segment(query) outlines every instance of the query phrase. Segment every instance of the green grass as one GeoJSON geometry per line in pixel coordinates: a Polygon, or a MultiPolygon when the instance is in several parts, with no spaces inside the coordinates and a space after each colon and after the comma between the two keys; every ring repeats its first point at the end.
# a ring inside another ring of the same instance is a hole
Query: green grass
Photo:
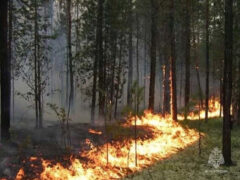
{"type": "MultiPolygon", "coordinates": [[[[229,167],[222,166],[217,170],[227,170],[227,173],[222,174],[218,172],[214,172],[214,168],[208,165],[208,159],[211,152],[215,147],[222,148],[222,119],[212,119],[207,123],[201,122],[201,130],[205,135],[202,140],[201,146],[202,152],[200,157],[199,154],[198,142],[182,151],[174,155],[169,158],[164,160],[157,163],[153,166],[129,177],[125,178],[127,180],[133,179],[134,180],[198,180],[203,180],[207,179],[218,180],[240,180],[240,127],[234,127],[232,134],[232,160],[237,165],[229,167]]],[[[199,128],[199,121],[188,121],[184,122],[181,122],[182,125],[197,129],[199,128]]]]}

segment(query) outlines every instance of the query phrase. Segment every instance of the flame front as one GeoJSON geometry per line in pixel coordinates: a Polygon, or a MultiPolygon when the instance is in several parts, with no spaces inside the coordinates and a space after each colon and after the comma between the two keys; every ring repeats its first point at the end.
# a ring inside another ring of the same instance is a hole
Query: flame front
{"type": "MultiPolygon", "coordinates": [[[[88,161],[84,161],[74,158],[71,159],[71,166],[67,168],[60,164],[53,165],[50,161],[42,160],[43,171],[39,177],[43,180],[79,180],[77,179],[86,180],[104,180],[108,179],[121,178],[150,166],[156,162],[172,155],[192,144],[199,139],[199,134],[196,130],[190,129],[185,129],[178,123],[172,120],[170,116],[163,116],[159,114],[156,115],[146,111],[145,114],[142,118],[131,118],[124,124],[121,126],[128,127],[134,127],[136,121],[137,126],[143,126],[150,130],[153,135],[149,138],[147,134],[145,139],[137,137],[137,166],[135,166],[135,140],[132,138],[122,141],[116,141],[107,143],[97,147],[93,145],[89,139],[86,139],[86,145],[87,143],[92,150],[84,151],[79,155],[88,161]],[[106,154],[108,149],[108,155],[106,154]]],[[[210,102],[209,117],[215,117],[220,115],[220,105],[217,101],[211,100],[210,102]]],[[[199,119],[199,114],[190,113],[189,119],[199,119]]],[[[205,117],[205,112],[201,110],[200,115],[201,119],[205,117]]],[[[99,134],[100,136],[100,131],[89,130],[90,133],[99,134]]],[[[183,117],[179,115],[178,117],[181,121],[183,117]]]]}
{"type": "MultiPolygon", "coordinates": [[[[156,115],[146,112],[144,117],[140,118],[142,119],[137,118],[137,126],[148,126],[153,132],[153,137],[145,140],[137,139],[137,147],[138,167],[135,166],[135,143],[134,139],[126,140],[123,142],[114,142],[103,145],[99,147],[94,147],[89,151],[81,152],[81,156],[88,159],[88,163],[84,163],[77,159],[71,159],[71,167],[65,168],[59,164],[52,166],[50,162],[43,160],[42,164],[44,169],[41,175],[41,179],[47,180],[52,179],[64,180],[68,179],[72,180],[77,179],[99,179],[101,180],[106,179],[119,178],[123,177],[129,173],[133,173],[151,165],[155,162],[164,158],[166,158],[198,140],[198,133],[194,130],[188,130],[181,127],[178,123],[174,122],[169,118],[164,118],[160,115],[156,115]],[[107,162],[107,147],[108,149],[108,165],[107,162]]],[[[132,118],[123,126],[132,126],[135,122],[134,118],[132,118]]],[[[88,144],[89,140],[87,140],[88,144]]]]}
{"type": "MultiPolygon", "coordinates": [[[[221,104],[218,99],[211,98],[209,101],[209,105],[208,118],[213,118],[222,116],[221,108],[221,104]]],[[[204,118],[205,120],[205,109],[201,109],[200,111],[200,115],[199,113],[195,114],[194,112],[190,112],[188,116],[188,119],[193,120],[199,120],[199,118],[203,120],[204,118]]],[[[178,115],[178,120],[184,120],[184,116],[182,115],[178,115]]],[[[199,106],[196,106],[197,109],[199,109],[199,106]]]]}

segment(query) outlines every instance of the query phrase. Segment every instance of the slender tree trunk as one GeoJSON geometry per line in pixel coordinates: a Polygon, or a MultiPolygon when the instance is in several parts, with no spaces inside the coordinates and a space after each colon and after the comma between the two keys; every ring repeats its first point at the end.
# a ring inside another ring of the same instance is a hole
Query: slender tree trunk
{"type": "Polygon", "coordinates": [[[121,81],[120,83],[121,79],[122,63],[122,40],[120,40],[120,44],[119,55],[119,62],[118,66],[117,79],[117,85],[115,99],[115,105],[114,116],[116,119],[117,113],[118,104],[119,92],[119,88],[121,81]]]}
{"type": "Polygon", "coordinates": [[[209,0],[206,0],[206,87],[205,96],[206,94],[205,103],[205,119],[206,123],[208,121],[208,117],[209,103],[209,0]]]}
{"type": "MultiPolygon", "coordinates": [[[[95,52],[95,56],[93,68],[93,82],[92,95],[91,112],[91,123],[94,124],[95,122],[95,108],[96,104],[97,88],[98,71],[98,66],[99,56],[98,52],[100,51],[98,51],[99,45],[98,47],[99,35],[99,31],[97,27],[96,36],[96,41],[95,52]]],[[[98,19],[97,26],[99,22],[99,16],[98,19]]]]}
{"type": "Polygon", "coordinates": [[[115,76],[116,72],[115,71],[116,67],[115,69],[116,63],[116,57],[117,45],[117,41],[113,39],[116,39],[115,33],[112,32],[111,39],[112,42],[111,43],[112,58],[111,58],[113,62],[111,64],[111,86],[110,99],[112,104],[114,100],[113,101],[115,90],[114,85],[115,87],[114,79],[115,81],[115,76]]]}
{"type": "Polygon", "coordinates": [[[179,103],[180,107],[182,107],[182,96],[183,92],[182,94],[183,84],[183,62],[181,62],[180,67],[180,87],[179,98],[180,102],[179,103]]]}
{"type": "Polygon", "coordinates": [[[132,15],[132,0],[129,0],[130,9],[129,16],[129,35],[128,39],[129,37],[128,47],[129,45],[128,50],[129,48],[128,54],[129,58],[128,67],[128,79],[127,96],[127,102],[128,106],[131,106],[132,98],[131,89],[132,89],[133,73],[133,53],[132,36],[132,18],[133,20],[132,15]]]}
{"type": "Polygon", "coordinates": [[[171,109],[172,119],[175,121],[177,121],[177,103],[176,80],[176,60],[175,43],[175,33],[174,26],[175,22],[174,13],[175,13],[174,0],[171,0],[171,4],[170,11],[171,9],[170,20],[170,28],[171,46],[170,64],[170,68],[171,86],[171,109]]]}
{"type": "Polygon", "coordinates": [[[199,62],[197,50],[197,43],[199,43],[199,37],[198,35],[197,42],[196,41],[196,34],[194,24],[193,26],[193,43],[194,53],[195,67],[197,79],[198,89],[198,95],[200,99],[200,107],[198,108],[203,108],[203,97],[201,83],[200,79],[199,66],[199,62]]]}
{"type": "Polygon", "coordinates": [[[197,64],[196,66],[195,70],[196,68],[197,79],[198,85],[198,89],[199,93],[197,94],[199,94],[200,102],[200,106],[203,107],[203,98],[201,84],[200,80],[199,67],[197,64]]]}
{"type": "Polygon", "coordinates": [[[42,89],[41,80],[42,82],[41,77],[41,64],[39,56],[40,58],[39,50],[40,52],[39,48],[39,44],[38,46],[38,52],[37,57],[38,55],[37,71],[38,85],[37,83],[38,89],[38,100],[39,116],[38,120],[39,120],[38,128],[42,128],[42,121],[43,116],[42,112],[43,114],[42,105],[42,89]]]}
{"type": "Polygon", "coordinates": [[[225,49],[224,62],[224,66],[223,97],[223,109],[224,113],[223,122],[223,137],[222,141],[223,145],[223,154],[225,162],[226,165],[230,165],[232,164],[231,155],[231,131],[230,127],[231,121],[231,110],[232,90],[232,62],[233,56],[232,58],[233,44],[233,0],[225,0],[225,49]]]}
{"type": "Polygon", "coordinates": [[[191,33],[190,26],[190,0],[186,0],[186,25],[185,29],[186,39],[185,59],[185,114],[184,112],[186,120],[188,115],[189,110],[189,106],[190,92],[190,47],[191,49],[190,40],[191,35],[189,34],[191,33]]]}
{"type": "MultiPolygon", "coordinates": [[[[161,113],[163,106],[162,101],[163,103],[163,98],[162,93],[163,91],[162,86],[163,78],[162,74],[163,74],[160,70],[158,74],[159,78],[159,92],[160,96],[159,103],[159,112],[161,113]]],[[[163,55],[161,51],[160,44],[158,47],[159,61],[159,65],[158,69],[161,70],[163,65],[163,55]]]]}
{"type": "Polygon", "coordinates": [[[14,77],[14,64],[12,58],[12,34],[13,20],[13,16],[12,12],[13,8],[13,0],[9,0],[9,10],[8,14],[9,16],[8,18],[9,22],[8,20],[9,25],[8,34],[9,32],[8,37],[8,57],[12,64],[11,63],[12,81],[12,121],[14,121],[14,112],[15,114],[14,109],[15,109],[14,104],[15,106],[14,97],[14,82],[15,84],[14,77]]]}
{"type": "Polygon", "coordinates": [[[73,104],[74,96],[73,98],[74,92],[74,83],[73,66],[72,49],[72,35],[71,37],[72,29],[72,25],[71,8],[71,0],[67,0],[67,8],[68,30],[67,36],[68,48],[68,53],[69,67],[69,72],[70,88],[68,104],[68,116],[69,116],[71,108],[71,107],[73,104]]]}
{"type": "Polygon", "coordinates": [[[91,123],[94,124],[95,122],[95,114],[96,98],[97,83],[98,69],[97,71],[98,63],[98,56],[97,47],[96,45],[96,50],[93,69],[93,81],[92,96],[91,112],[91,123]]]}
{"type": "Polygon", "coordinates": [[[10,126],[10,116],[11,112],[10,108],[11,96],[11,63],[9,58],[8,57],[8,48],[7,44],[8,26],[7,22],[8,12],[8,0],[2,0],[0,4],[0,49],[1,69],[1,136],[2,140],[6,140],[10,139],[10,134],[9,130],[10,126]]]}
{"type": "Polygon", "coordinates": [[[220,87],[220,93],[219,91],[220,95],[219,94],[220,98],[220,115],[218,116],[222,117],[222,111],[223,107],[222,109],[223,101],[223,79],[221,74],[220,76],[220,83],[219,81],[220,87]]]}
{"type": "Polygon", "coordinates": [[[39,97],[38,93],[39,93],[38,87],[39,89],[38,74],[38,49],[39,51],[38,45],[39,41],[38,40],[38,21],[37,17],[38,13],[37,8],[37,0],[35,0],[34,5],[35,10],[34,25],[34,86],[35,102],[35,108],[36,124],[36,128],[39,128],[39,97]]]}
{"type": "Polygon", "coordinates": [[[238,66],[238,83],[239,81],[238,90],[238,105],[237,120],[237,125],[240,125],[240,61],[239,59],[238,66]]]}
{"type": "Polygon", "coordinates": [[[146,26],[147,22],[146,17],[145,19],[145,24],[144,39],[144,100],[143,98],[144,110],[146,107],[146,87],[147,83],[146,85],[147,81],[147,24],[146,26]]]}
{"type": "Polygon", "coordinates": [[[171,110],[170,112],[170,99],[171,101],[170,92],[170,67],[168,59],[168,55],[166,53],[164,56],[164,64],[162,68],[163,74],[163,84],[162,82],[163,86],[163,113],[164,117],[166,114],[170,114],[171,110]]]}
{"type": "Polygon", "coordinates": [[[140,76],[139,69],[139,20],[137,12],[136,14],[136,19],[137,27],[136,32],[137,30],[136,39],[137,37],[136,46],[136,60],[137,74],[137,83],[139,87],[139,80],[140,76]]]}
{"type": "Polygon", "coordinates": [[[104,83],[104,74],[105,70],[103,56],[103,37],[102,39],[103,31],[103,0],[98,0],[97,20],[97,54],[99,73],[99,80],[98,84],[99,92],[99,115],[101,120],[104,116],[105,96],[104,88],[105,90],[104,83]]]}
{"type": "Polygon", "coordinates": [[[154,107],[155,89],[155,85],[156,67],[156,49],[157,31],[157,11],[156,2],[155,4],[154,0],[151,0],[151,7],[152,11],[151,18],[151,40],[150,55],[151,61],[150,74],[150,78],[149,95],[149,104],[148,109],[152,111],[154,111],[154,107]]]}

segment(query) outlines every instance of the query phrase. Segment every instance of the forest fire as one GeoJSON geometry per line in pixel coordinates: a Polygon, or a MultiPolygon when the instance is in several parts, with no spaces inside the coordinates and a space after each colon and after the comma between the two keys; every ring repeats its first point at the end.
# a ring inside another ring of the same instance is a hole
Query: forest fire
{"type": "MultiPolygon", "coordinates": [[[[134,139],[126,140],[123,142],[114,142],[97,147],[92,147],[91,150],[81,153],[81,157],[89,159],[88,163],[83,163],[77,159],[71,159],[71,166],[67,169],[59,164],[52,166],[50,162],[43,160],[42,165],[44,170],[41,174],[41,179],[103,179],[120,178],[130,173],[132,173],[151,165],[158,160],[168,157],[198,140],[198,133],[193,130],[188,130],[181,127],[178,123],[174,122],[170,119],[163,119],[160,115],[156,115],[146,112],[144,117],[140,119],[137,119],[137,125],[149,126],[154,133],[154,138],[145,140],[138,139],[137,141],[138,167],[135,166],[135,144],[134,139]],[[108,165],[107,162],[107,147],[108,149],[108,165]]],[[[130,126],[134,124],[134,117],[125,124],[125,126],[130,126]]]]}
{"type": "MultiPolygon", "coordinates": [[[[209,106],[208,117],[211,118],[220,117],[220,113],[222,117],[221,106],[221,105],[219,101],[219,100],[212,98],[209,101],[209,106]]],[[[199,115],[199,112],[195,113],[196,112],[190,112],[188,116],[188,119],[191,120],[197,120],[201,119],[204,120],[205,118],[205,109],[201,108],[200,113],[199,115]]],[[[180,120],[184,120],[184,115],[178,115],[178,119],[180,120]]],[[[196,106],[196,109],[199,109],[199,106],[196,106]]]]}
{"type": "MultiPolygon", "coordinates": [[[[196,130],[190,129],[185,129],[178,123],[173,121],[170,116],[164,117],[158,113],[156,115],[146,111],[143,117],[139,118],[132,117],[125,123],[121,126],[128,127],[134,127],[136,121],[136,126],[143,126],[149,128],[153,133],[153,137],[144,139],[137,137],[137,167],[135,164],[136,157],[135,150],[135,141],[133,137],[123,141],[114,141],[98,146],[94,146],[90,139],[86,139],[85,143],[89,146],[90,150],[83,151],[80,155],[80,157],[87,159],[87,162],[75,158],[71,158],[71,165],[68,169],[59,163],[53,165],[50,161],[41,159],[43,171],[40,175],[40,179],[46,180],[53,179],[61,180],[74,179],[101,179],[121,178],[127,175],[143,169],[143,168],[151,166],[155,162],[168,157],[174,154],[192,144],[199,139],[199,134],[196,130]]],[[[219,116],[219,111],[220,105],[218,101],[211,100],[210,103],[209,116],[212,117],[219,116]]],[[[16,179],[23,179],[24,175],[23,169],[20,169],[16,179]]],[[[103,133],[92,129],[89,129],[89,133],[100,135],[103,133]]],[[[188,118],[194,119],[198,119],[200,116],[193,113],[188,118]]],[[[201,111],[200,118],[204,118],[204,111],[201,111]]],[[[30,160],[37,160],[33,156],[30,160]]]]}

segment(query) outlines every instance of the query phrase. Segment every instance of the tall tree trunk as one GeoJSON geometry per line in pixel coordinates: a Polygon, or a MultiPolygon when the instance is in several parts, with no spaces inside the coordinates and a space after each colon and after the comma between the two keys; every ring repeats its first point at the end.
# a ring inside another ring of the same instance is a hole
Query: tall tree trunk
{"type": "MultiPolygon", "coordinates": [[[[72,35],[71,37],[72,29],[72,25],[71,8],[71,0],[67,0],[67,14],[68,30],[67,35],[68,51],[68,56],[69,64],[68,62],[69,68],[68,66],[69,72],[70,90],[69,94],[68,107],[68,116],[69,116],[71,108],[71,107],[73,104],[74,96],[73,98],[74,92],[74,83],[73,66],[72,49],[72,35]]],[[[67,85],[68,87],[68,84],[67,85]]]]}
{"type": "Polygon", "coordinates": [[[170,112],[170,99],[171,101],[170,92],[170,67],[168,59],[168,55],[166,53],[163,58],[164,58],[164,64],[162,68],[163,74],[163,84],[162,82],[163,86],[163,109],[162,109],[164,117],[166,114],[170,114],[171,110],[170,112]]]}
{"type": "Polygon", "coordinates": [[[98,51],[97,42],[96,44],[96,49],[94,62],[93,69],[93,81],[92,96],[91,112],[91,123],[94,124],[95,122],[95,114],[96,98],[97,84],[98,68],[98,51]]]}
{"type": "Polygon", "coordinates": [[[136,25],[137,23],[136,27],[137,25],[136,29],[137,27],[136,32],[137,30],[136,36],[137,40],[136,41],[136,60],[137,74],[137,83],[139,87],[139,80],[140,76],[139,69],[139,18],[137,12],[136,14],[136,25]]]}
{"type": "Polygon", "coordinates": [[[158,67],[159,71],[158,75],[159,77],[159,93],[160,97],[159,102],[159,110],[160,114],[162,112],[163,104],[162,105],[163,99],[163,95],[162,97],[163,90],[162,88],[163,76],[162,76],[163,74],[161,70],[163,66],[164,62],[163,64],[163,53],[162,55],[160,44],[158,47],[158,53],[159,59],[158,63],[159,65],[158,67]]]}
{"type": "Polygon", "coordinates": [[[39,120],[38,128],[42,128],[43,113],[42,106],[43,106],[42,101],[42,87],[41,83],[42,85],[41,80],[42,82],[41,75],[41,66],[39,50],[39,44],[38,47],[38,52],[37,57],[38,55],[37,71],[38,85],[37,83],[38,87],[38,100],[39,116],[38,120],[39,120]]]}
{"type": "Polygon", "coordinates": [[[99,115],[101,120],[104,116],[105,97],[105,95],[104,88],[105,90],[104,83],[104,72],[105,66],[104,68],[103,53],[103,37],[102,39],[103,33],[103,0],[98,0],[97,20],[97,35],[96,40],[97,38],[97,59],[99,71],[99,80],[98,84],[99,92],[99,115]]]}
{"type": "Polygon", "coordinates": [[[117,74],[117,83],[116,87],[117,85],[116,89],[115,102],[114,116],[116,119],[117,114],[118,102],[119,94],[120,86],[119,88],[121,81],[120,83],[121,79],[122,63],[122,40],[120,36],[120,42],[119,57],[118,71],[117,74]]]}
{"type": "Polygon", "coordinates": [[[199,67],[199,62],[197,50],[197,42],[199,45],[199,34],[196,39],[196,37],[195,26],[193,25],[192,33],[193,35],[193,43],[194,53],[195,67],[197,79],[198,89],[198,94],[200,101],[200,107],[199,107],[200,109],[203,108],[203,96],[201,84],[200,78],[199,67]]]}
{"type": "Polygon", "coordinates": [[[184,65],[182,61],[180,64],[180,85],[179,90],[180,88],[179,97],[179,106],[182,107],[182,96],[183,92],[182,94],[183,84],[183,65],[184,65]]]}
{"type": "Polygon", "coordinates": [[[206,94],[205,103],[205,119],[206,123],[208,121],[208,117],[209,103],[209,0],[206,0],[206,87],[205,96],[206,94]]]}
{"type": "Polygon", "coordinates": [[[240,125],[240,59],[238,62],[238,83],[239,81],[238,90],[238,106],[237,119],[237,123],[236,121],[237,125],[240,125]]]}
{"type": "Polygon", "coordinates": [[[9,16],[8,18],[9,22],[8,20],[9,25],[7,26],[9,26],[8,31],[9,35],[8,33],[8,57],[12,64],[11,65],[12,81],[12,121],[14,121],[14,112],[15,114],[14,110],[15,108],[14,106],[15,104],[14,99],[15,101],[14,96],[15,96],[14,93],[15,92],[14,87],[14,82],[15,84],[14,77],[14,64],[12,58],[12,35],[13,19],[13,13],[12,15],[13,7],[13,0],[9,0],[9,10],[8,14],[9,16]]]}
{"type": "Polygon", "coordinates": [[[170,67],[171,87],[171,111],[172,119],[175,121],[177,121],[177,103],[176,80],[176,60],[175,43],[175,32],[174,28],[175,20],[174,15],[175,13],[174,0],[171,0],[170,13],[170,28],[171,48],[170,63],[170,67]]]}
{"type": "Polygon", "coordinates": [[[157,31],[157,10],[156,3],[153,1],[155,0],[151,0],[151,7],[152,11],[151,18],[151,39],[150,56],[151,60],[150,73],[150,78],[149,95],[149,104],[148,109],[152,111],[154,111],[154,105],[155,85],[156,67],[156,49],[157,31]]]}
{"type": "Polygon", "coordinates": [[[223,80],[222,75],[220,75],[220,79],[219,82],[220,80],[219,84],[220,92],[219,91],[220,103],[220,111],[219,116],[222,117],[222,112],[223,98],[223,80]]]}
{"type": "Polygon", "coordinates": [[[132,43],[133,45],[132,39],[133,39],[132,35],[133,31],[132,26],[132,0],[129,0],[129,5],[130,7],[128,24],[129,26],[128,49],[129,50],[128,53],[129,58],[128,67],[128,79],[127,96],[127,102],[128,106],[131,106],[132,100],[132,96],[131,91],[132,87],[133,75],[133,47],[132,43]]]}
{"type": "Polygon", "coordinates": [[[226,165],[230,165],[232,164],[231,155],[231,131],[230,127],[231,119],[231,109],[232,89],[232,62],[233,56],[232,58],[233,44],[233,9],[233,0],[225,0],[225,45],[224,62],[224,66],[223,97],[223,110],[224,114],[223,121],[223,137],[222,141],[223,145],[223,154],[225,162],[226,165]]]}
{"type": "Polygon", "coordinates": [[[8,12],[8,0],[2,0],[0,4],[0,49],[1,69],[1,136],[2,140],[6,140],[10,139],[10,134],[9,130],[10,126],[10,115],[11,113],[10,109],[11,95],[11,63],[9,58],[8,57],[8,48],[7,44],[8,26],[7,22],[8,12]]]}
{"type": "Polygon", "coordinates": [[[112,52],[111,58],[112,62],[111,63],[111,82],[110,99],[112,104],[114,100],[113,97],[114,99],[115,87],[114,89],[115,85],[114,80],[115,80],[115,76],[116,72],[115,73],[116,69],[115,71],[116,67],[115,69],[116,64],[116,60],[117,46],[117,40],[116,40],[117,38],[116,37],[115,30],[111,30],[111,39],[110,37],[111,45],[111,54],[112,52]]]}
{"type": "Polygon", "coordinates": [[[39,64],[38,55],[38,49],[39,51],[38,45],[39,41],[38,40],[38,22],[37,15],[38,17],[37,4],[37,0],[35,0],[34,3],[34,9],[35,13],[34,22],[34,86],[35,104],[35,110],[36,124],[36,128],[39,128],[39,94],[38,94],[39,92],[38,87],[39,89],[38,74],[38,62],[39,64]]]}
{"type": "Polygon", "coordinates": [[[186,25],[185,30],[186,38],[185,61],[185,94],[185,114],[185,119],[187,119],[187,116],[189,111],[189,107],[190,91],[190,47],[191,49],[190,42],[190,36],[191,38],[190,32],[191,34],[190,25],[190,0],[186,0],[186,25]]]}
{"type": "Polygon", "coordinates": [[[146,85],[147,79],[147,24],[146,26],[147,22],[147,20],[145,17],[145,23],[144,38],[144,81],[143,79],[144,83],[144,100],[143,98],[144,110],[146,107],[146,87],[147,83],[146,85]]]}

